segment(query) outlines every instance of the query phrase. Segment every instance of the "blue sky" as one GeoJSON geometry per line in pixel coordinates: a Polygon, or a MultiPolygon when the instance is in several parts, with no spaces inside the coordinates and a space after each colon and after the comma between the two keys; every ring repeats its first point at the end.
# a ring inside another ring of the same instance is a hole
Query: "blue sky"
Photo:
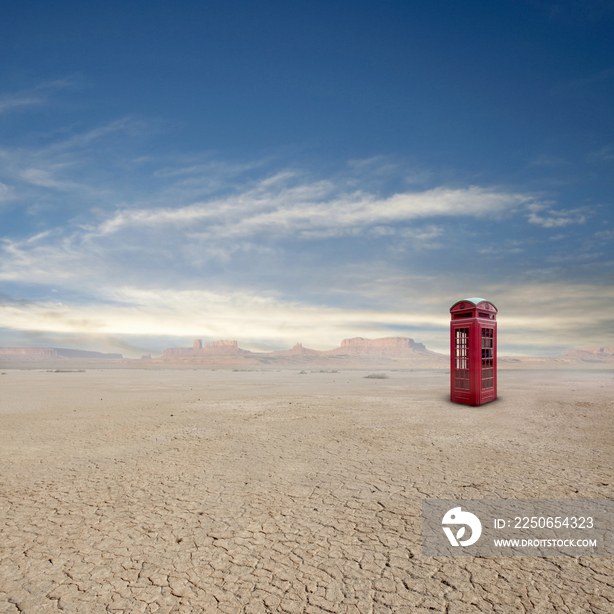
{"type": "Polygon", "coordinates": [[[255,350],[288,348],[297,341],[318,349],[335,348],[344,337],[410,336],[435,350],[447,352],[449,308],[458,298],[483,295],[499,307],[501,354],[553,355],[581,345],[614,345],[612,308],[614,147],[614,2],[608,0],[566,1],[516,0],[496,2],[20,2],[4,7],[0,30],[0,325],[0,345],[37,345],[118,351],[133,357],[200,339],[237,339],[242,347],[255,350]]]}

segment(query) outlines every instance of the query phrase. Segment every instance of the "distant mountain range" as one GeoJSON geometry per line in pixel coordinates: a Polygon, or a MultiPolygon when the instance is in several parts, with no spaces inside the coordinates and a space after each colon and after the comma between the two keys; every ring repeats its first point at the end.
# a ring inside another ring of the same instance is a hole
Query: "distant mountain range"
{"type": "Polygon", "coordinates": [[[303,347],[302,343],[298,343],[290,349],[259,353],[241,349],[236,341],[216,341],[204,345],[201,340],[195,340],[192,348],[171,348],[164,350],[162,357],[151,361],[178,364],[187,363],[237,365],[244,367],[250,366],[255,367],[259,365],[298,366],[357,367],[363,366],[367,363],[377,366],[393,366],[400,363],[416,366],[442,367],[448,364],[448,358],[444,355],[429,350],[421,343],[417,343],[413,339],[402,337],[389,337],[372,340],[358,337],[343,340],[340,347],[330,350],[321,351],[303,347]]]}
{"type": "Polygon", "coordinates": [[[587,346],[574,349],[565,350],[562,357],[566,358],[577,359],[590,362],[609,362],[614,360],[614,347],[593,347],[587,346]]]}
{"type": "Polygon", "coordinates": [[[58,359],[102,359],[106,360],[119,359],[123,359],[123,355],[119,353],[103,353],[95,351],[88,351],[71,349],[59,348],[27,347],[0,347],[0,361],[22,361],[58,359]]]}
{"type": "Polygon", "coordinates": [[[426,355],[443,356],[443,355],[427,350],[423,343],[417,343],[412,339],[404,337],[387,337],[373,340],[358,337],[343,340],[339,348],[323,351],[306,348],[300,343],[295,344],[291,350],[279,350],[266,353],[257,353],[239,348],[237,341],[230,341],[222,340],[204,344],[198,339],[194,341],[192,348],[170,348],[163,351],[163,357],[186,356],[196,357],[201,356],[208,356],[216,354],[233,354],[267,356],[313,355],[324,356],[351,355],[362,355],[366,354],[395,356],[412,355],[426,355]]]}
{"type": "MultiPolygon", "coordinates": [[[[122,354],[59,348],[25,347],[10,347],[0,348],[0,363],[41,363],[70,360],[99,363],[103,361],[119,366],[134,366],[155,365],[182,366],[195,365],[225,368],[251,369],[266,368],[332,368],[336,369],[351,368],[449,368],[449,356],[428,350],[423,344],[406,337],[389,337],[374,339],[357,337],[343,340],[338,348],[322,351],[307,348],[298,342],[291,349],[260,353],[239,348],[237,341],[221,340],[203,343],[200,339],[195,340],[191,348],[167,348],[158,359],[145,354],[140,360],[124,359],[122,354]]],[[[503,369],[526,368],[552,368],[595,367],[614,368],[614,347],[589,346],[566,350],[562,355],[553,357],[498,357],[499,367],[503,369]]]]}

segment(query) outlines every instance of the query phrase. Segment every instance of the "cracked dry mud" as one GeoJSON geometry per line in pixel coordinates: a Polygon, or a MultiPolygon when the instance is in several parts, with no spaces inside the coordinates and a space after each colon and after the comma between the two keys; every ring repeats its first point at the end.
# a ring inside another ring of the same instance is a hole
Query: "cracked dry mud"
{"type": "Polygon", "coordinates": [[[348,613],[421,612],[614,612],[614,566],[611,557],[496,557],[490,558],[426,557],[421,554],[421,500],[425,498],[613,498],[613,372],[500,372],[500,401],[477,408],[453,405],[447,401],[448,377],[444,372],[391,372],[387,380],[365,379],[366,372],[333,373],[110,370],[67,373],[9,370],[0,382],[0,613],[101,612],[348,613]]]}

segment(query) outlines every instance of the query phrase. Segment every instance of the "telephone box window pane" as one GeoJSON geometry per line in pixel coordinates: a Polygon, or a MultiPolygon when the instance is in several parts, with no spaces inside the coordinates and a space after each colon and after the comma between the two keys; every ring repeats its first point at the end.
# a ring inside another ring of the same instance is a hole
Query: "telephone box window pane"
{"type": "Polygon", "coordinates": [[[468,352],[469,336],[469,328],[458,328],[455,332],[455,387],[458,389],[469,390],[468,352]]]}
{"type": "Polygon", "coordinates": [[[481,329],[482,336],[481,379],[482,383],[481,388],[483,389],[493,388],[494,384],[494,367],[493,363],[494,347],[494,329],[486,328],[481,329]]]}

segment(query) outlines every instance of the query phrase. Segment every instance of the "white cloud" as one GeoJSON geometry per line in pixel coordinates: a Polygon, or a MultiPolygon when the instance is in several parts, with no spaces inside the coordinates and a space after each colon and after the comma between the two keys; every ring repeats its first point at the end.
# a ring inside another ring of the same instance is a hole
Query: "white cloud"
{"type": "MultiPolygon", "coordinates": [[[[72,239],[64,236],[60,229],[55,229],[42,232],[23,240],[0,239],[0,280],[48,285],[56,282],[61,284],[73,279],[92,277],[96,254],[87,252],[72,239]]],[[[100,274],[100,262],[97,268],[100,274]]]]}
{"type": "Polygon", "coordinates": [[[110,235],[125,229],[176,227],[204,228],[203,232],[217,238],[245,237],[260,233],[283,235],[301,234],[305,238],[330,237],[345,233],[349,229],[385,225],[446,216],[488,218],[498,217],[503,213],[517,208],[533,200],[531,196],[475,187],[454,189],[441,187],[420,192],[407,192],[383,198],[361,191],[340,194],[337,187],[329,180],[295,185],[288,185],[295,177],[290,173],[282,173],[263,181],[248,191],[221,199],[179,207],[128,209],[120,211],[96,228],[90,228],[92,234],[110,235]]]}
{"type": "Polygon", "coordinates": [[[21,172],[21,178],[27,182],[36,186],[63,189],[73,189],[80,186],[72,182],[55,180],[50,170],[46,170],[30,168],[21,172]]]}
{"type": "MultiPolygon", "coordinates": [[[[343,192],[343,183],[330,180],[309,181],[292,171],[283,171],[256,183],[240,192],[185,206],[122,208],[106,219],[100,210],[84,225],[57,229],[29,240],[3,239],[0,245],[0,280],[47,284],[84,284],[94,287],[120,272],[135,281],[149,274],[139,270],[139,264],[159,262],[165,271],[173,271],[184,265],[198,267],[212,260],[227,262],[232,255],[240,253],[269,254],[274,240],[296,239],[305,242],[344,237],[357,239],[365,235],[374,241],[397,236],[397,249],[432,249],[441,247],[435,240],[445,234],[444,225],[424,222],[431,220],[470,218],[491,219],[501,217],[534,202],[531,196],[478,187],[454,188],[441,187],[420,192],[409,192],[382,197],[363,191],[343,192]]],[[[30,167],[22,172],[22,177],[40,187],[68,189],[77,185],[56,178],[51,171],[30,167]]]]}
{"type": "Polygon", "coordinates": [[[614,331],[612,324],[611,306],[614,301],[614,288],[608,285],[584,284],[541,283],[539,284],[523,284],[491,286],[489,297],[499,309],[498,320],[500,343],[519,348],[530,348],[533,355],[552,354],[550,347],[569,348],[591,345],[614,345],[614,331]]]}
{"type": "Polygon", "coordinates": [[[586,208],[566,209],[555,210],[542,203],[529,203],[527,206],[529,222],[546,228],[558,228],[574,224],[582,224],[586,222],[588,212],[586,208]]]}
{"type": "Polygon", "coordinates": [[[283,301],[252,293],[235,291],[225,293],[200,290],[186,291],[146,290],[130,287],[106,290],[107,304],[71,305],[50,302],[21,304],[10,302],[0,305],[3,327],[22,331],[73,334],[160,336],[237,339],[245,343],[268,341],[282,347],[291,345],[302,339],[319,349],[328,349],[337,346],[342,338],[355,335],[382,337],[392,333],[383,333],[383,327],[398,326],[447,326],[446,314],[412,314],[380,310],[351,310],[283,301]]]}
{"type": "Polygon", "coordinates": [[[595,233],[595,237],[598,241],[609,242],[614,241],[614,230],[608,229],[610,230],[599,231],[595,233]]]}

